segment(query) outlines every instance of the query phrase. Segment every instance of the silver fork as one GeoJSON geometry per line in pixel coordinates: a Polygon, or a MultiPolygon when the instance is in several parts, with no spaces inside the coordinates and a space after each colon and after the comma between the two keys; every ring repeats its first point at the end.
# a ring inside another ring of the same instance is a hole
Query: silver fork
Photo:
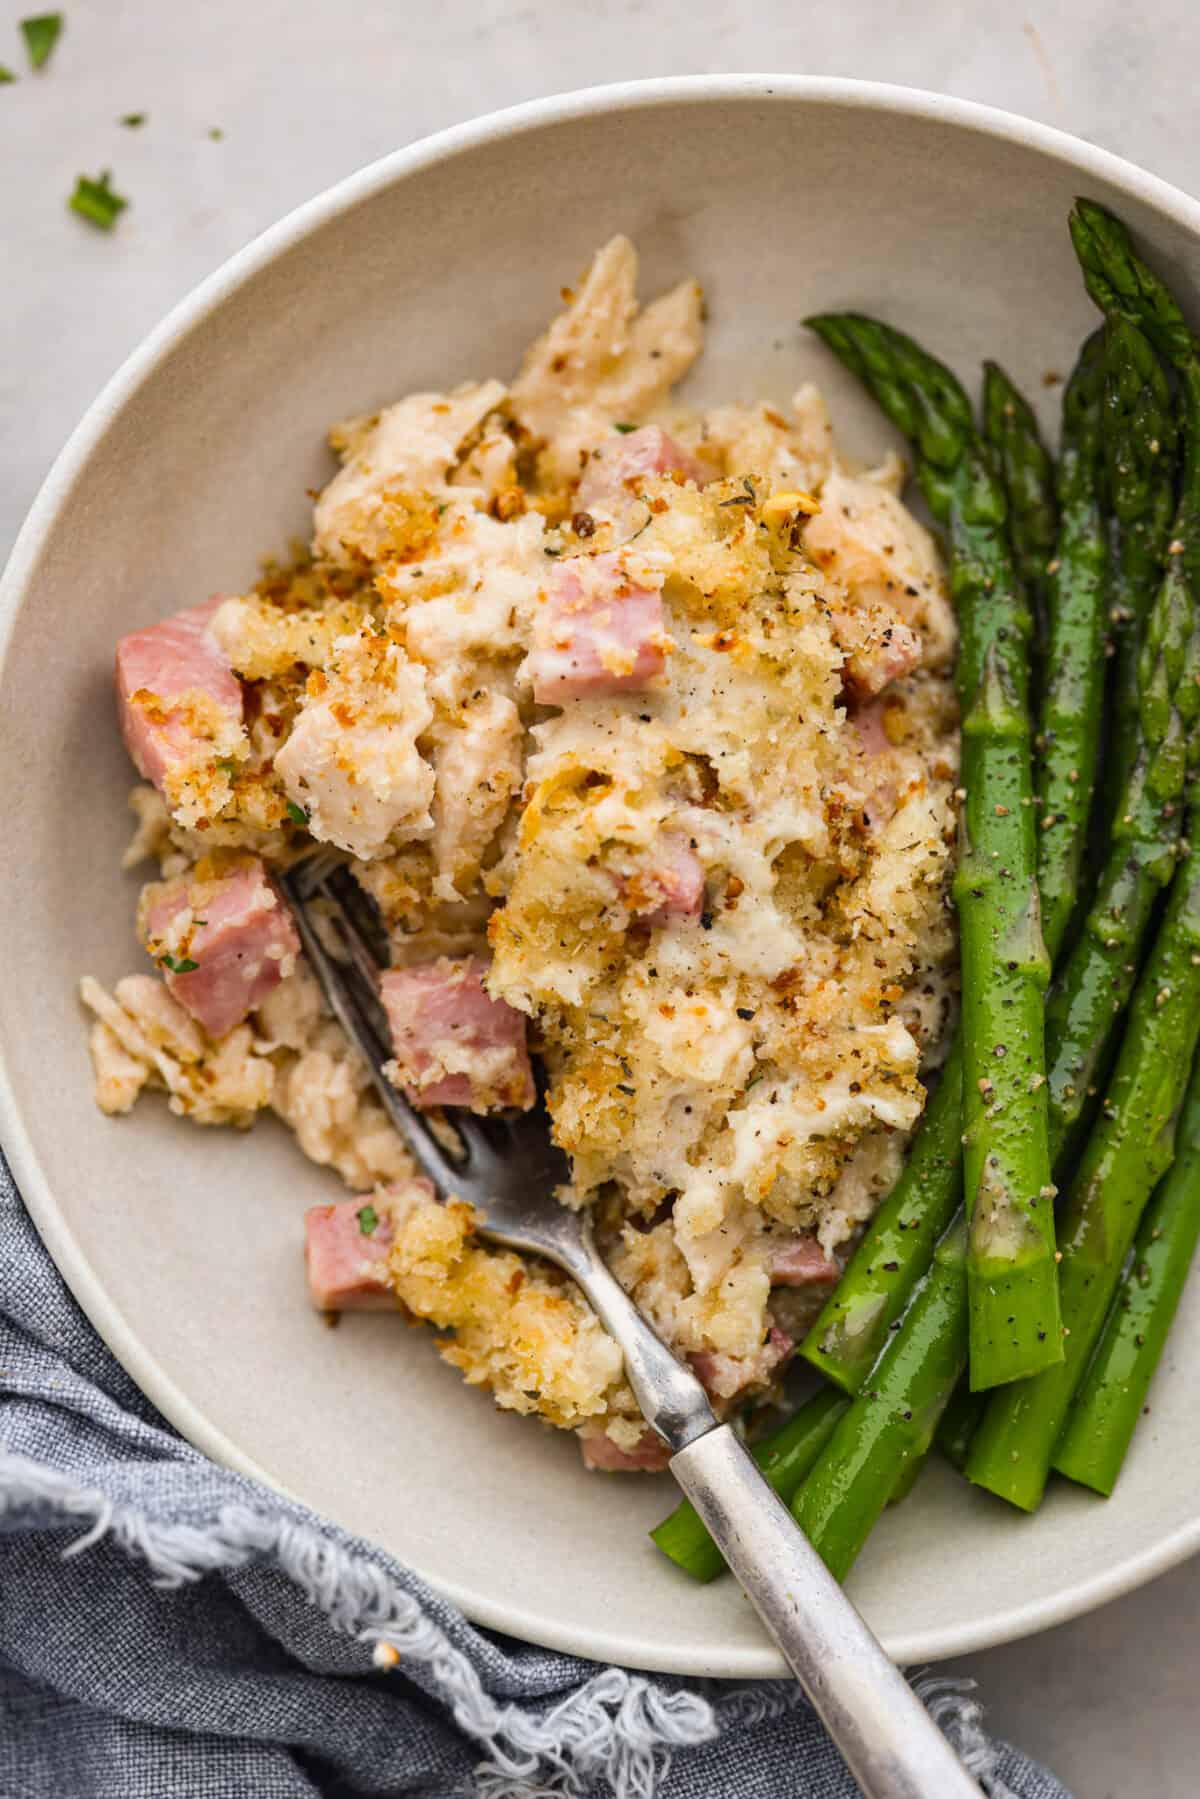
{"type": "Polygon", "coordinates": [[[382,1073],[390,1057],[389,1034],[377,988],[380,967],[352,880],[337,856],[317,851],[293,865],[280,881],[304,947],[330,1008],[368,1066],[381,1102],[418,1163],[442,1196],[457,1194],[475,1207],[481,1237],[553,1261],[573,1278],[622,1350],[629,1382],[647,1422],[672,1451],[670,1467],[869,1799],[977,1799],[980,1791],[902,1675],[805,1538],[729,1425],[717,1423],[702,1385],[657,1336],[607,1268],[595,1244],[588,1215],[566,1209],[555,1198],[555,1188],[568,1178],[567,1159],[551,1140],[545,1108],[484,1119],[454,1108],[452,1128],[439,1135],[382,1073]],[[341,954],[333,957],[319,935],[309,908],[318,897],[341,954]]]}

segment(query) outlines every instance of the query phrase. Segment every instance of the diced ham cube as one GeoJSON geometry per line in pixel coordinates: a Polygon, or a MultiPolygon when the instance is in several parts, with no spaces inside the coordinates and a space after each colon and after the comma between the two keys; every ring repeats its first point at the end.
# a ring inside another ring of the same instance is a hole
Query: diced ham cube
{"type": "Polygon", "coordinates": [[[227,865],[200,864],[186,876],[146,887],[139,911],[139,930],[146,948],[163,969],[167,986],[210,1036],[219,1039],[235,1028],[294,969],[300,946],[292,918],[258,858],[247,856],[227,865]]]}
{"type": "Polygon", "coordinates": [[[662,1472],[668,1467],[672,1451],[652,1429],[647,1428],[632,1451],[623,1449],[601,1430],[583,1430],[579,1435],[583,1464],[590,1471],[619,1472],[662,1472]]]}
{"type": "Polygon", "coordinates": [[[850,714],[849,720],[858,736],[860,747],[864,755],[874,757],[886,754],[892,747],[886,731],[883,715],[883,704],[875,701],[854,709],[850,714]]]}
{"type": "Polygon", "coordinates": [[[615,517],[631,500],[637,500],[642,485],[648,477],[676,474],[699,485],[704,478],[699,466],[686,451],[658,426],[645,426],[625,435],[615,435],[594,449],[577,491],[576,505],[579,510],[602,512],[615,517]]]}
{"type": "Polygon", "coordinates": [[[729,1401],[752,1389],[767,1385],[783,1363],[790,1357],[795,1347],[792,1337],[775,1326],[771,1326],[765,1345],[752,1355],[734,1356],[721,1352],[701,1352],[690,1354],[688,1360],[710,1397],[718,1401],[729,1401]]]}
{"type": "Polygon", "coordinates": [[[197,758],[227,755],[242,736],[243,689],[209,627],[223,597],[219,596],[120,640],[116,654],[116,681],[121,733],[138,773],[165,792],[170,774],[196,764],[197,758]]]}
{"type": "Polygon", "coordinates": [[[380,992],[392,1033],[394,1060],[388,1066],[389,1077],[422,1110],[437,1106],[465,1106],[478,1113],[513,1107],[529,1109],[537,1098],[526,1042],[525,1016],[503,1001],[491,998],[484,985],[488,964],[480,958],[441,959],[388,971],[380,979],[380,992]]]}
{"type": "Polygon", "coordinates": [[[809,1233],[800,1233],[775,1249],[769,1262],[769,1274],[773,1285],[795,1287],[832,1286],[840,1279],[841,1267],[836,1260],[826,1255],[816,1237],[809,1233]]]}
{"type": "Polygon", "coordinates": [[[884,702],[873,700],[851,711],[850,721],[857,735],[862,753],[871,766],[864,782],[867,818],[872,826],[878,827],[887,824],[896,812],[899,797],[891,754],[894,747],[888,735],[884,715],[884,702]]]}
{"type": "Polygon", "coordinates": [[[547,593],[534,618],[533,644],[526,666],[537,702],[560,705],[572,699],[602,697],[643,690],[662,673],[670,641],[664,631],[661,591],[663,575],[644,559],[627,558],[617,551],[569,559],[556,565],[547,593]]]}
{"type": "Polygon", "coordinates": [[[852,695],[860,699],[872,699],[892,682],[910,672],[922,660],[921,638],[897,617],[881,609],[865,609],[861,612],[836,609],[831,612],[833,635],[844,653],[843,678],[852,695]]]}
{"type": "Polygon", "coordinates": [[[310,1208],[305,1215],[305,1256],[309,1287],[314,1305],[322,1311],[354,1311],[394,1310],[397,1303],[389,1285],[387,1259],[394,1234],[394,1222],[381,1194],[361,1195],[335,1203],[310,1208]]]}
{"type": "Polygon", "coordinates": [[[668,925],[673,919],[698,917],[702,911],[705,887],[704,867],[686,839],[679,832],[664,831],[659,839],[655,858],[646,868],[623,881],[623,897],[644,924],[657,928],[668,925]]]}

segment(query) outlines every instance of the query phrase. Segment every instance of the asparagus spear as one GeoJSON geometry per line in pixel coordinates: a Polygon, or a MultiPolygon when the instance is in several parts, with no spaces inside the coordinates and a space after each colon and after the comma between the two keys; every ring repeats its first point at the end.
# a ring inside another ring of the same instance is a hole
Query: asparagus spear
{"type": "Polygon", "coordinates": [[[1044,941],[1053,962],[1077,905],[1087,831],[1095,787],[1104,687],[1103,641],[1107,607],[1108,546],[1101,497],[1103,489],[1101,419],[1104,388],[1103,334],[1098,332],[1086,342],[1064,393],[1058,484],[1061,524],[1046,583],[1047,636],[1035,775],[1039,798],[1038,876],[1044,941]]]}
{"type": "Polygon", "coordinates": [[[936,1433],[937,1445],[948,1461],[961,1472],[965,1469],[971,1443],[988,1400],[985,1394],[972,1393],[966,1381],[960,1383],[944,1412],[936,1433]]]}
{"type": "MultiPolygon", "coordinates": [[[[1070,1143],[1090,1096],[1101,1079],[1115,1019],[1127,1003],[1157,897],[1174,870],[1187,768],[1187,745],[1200,711],[1197,576],[1200,572],[1200,364],[1190,358],[1181,368],[1184,397],[1186,449],[1182,488],[1164,573],[1146,623],[1136,665],[1133,701],[1124,701],[1134,751],[1112,819],[1110,847],[1078,939],[1049,996],[1046,1013],[1051,1150],[1056,1162],[1070,1143]]],[[[1108,370],[1143,367],[1151,348],[1135,327],[1119,318],[1108,326],[1105,353],[1108,370]]],[[[1148,400],[1135,410],[1140,430],[1165,431],[1164,418],[1148,400]]],[[[1109,490],[1119,492],[1121,480],[1114,467],[1109,490]]]]}
{"type": "Polygon", "coordinates": [[[1043,997],[1049,971],[1039,921],[1028,699],[1028,649],[1032,618],[1007,546],[1005,497],[973,424],[968,400],[954,376],[901,333],[858,315],[826,315],[808,323],[870,390],[885,412],[914,442],[917,475],[932,511],[947,527],[960,629],[958,684],[963,721],[964,839],[956,885],[962,938],[964,1185],[971,1221],[969,1251],[972,1386],[987,1388],[1051,1366],[1061,1355],[1044,1073],[1043,997]]]}
{"type": "MultiPolygon", "coordinates": [[[[773,1489],[788,1503],[820,1453],[850,1402],[842,1393],[827,1388],[817,1393],[781,1428],[752,1449],[752,1456],[773,1489]]],[[[706,1583],[724,1571],[725,1562],[691,1503],[685,1500],[649,1534],[660,1550],[695,1579],[706,1583]]]]}
{"type": "Polygon", "coordinates": [[[1062,1218],[1060,1275],[1066,1351],[1062,1365],[992,1396],[971,1447],[967,1465],[968,1478],[1023,1509],[1034,1510],[1042,1497],[1059,1433],[1102,1328],[1143,1211],[1156,1182],[1172,1161],[1177,1117],[1200,1032],[1200,836],[1174,876],[1167,911],[1134,995],[1125,1036],[1100,1119],[1090,1138],[1062,1218]]]}
{"type": "Polygon", "coordinates": [[[1112,1492],[1178,1305],[1200,1233],[1200,1057],[1195,1065],[1177,1132],[1176,1159],[1156,1191],[1138,1233],[1132,1263],[1107,1322],[1101,1342],[1074,1403],[1052,1462],[1055,1470],[1107,1496],[1112,1492]]]}
{"type": "Polygon", "coordinates": [[[903,1172],[869,1225],[838,1284],[804,1342],[799,1353],[848,1394],[857,1394],[876,1360],[893,1323],[903,1314],[914,1288],[928,1268],[935,1245],[961,1203],[961,1115],[962,1071],[961,1044],[956,1041],[944,1066],[940,1083],[928,1104],[903,1172]]]}
{"type": "Polygon", "coordinates": [[[1010,536],[1017,571],[1040,616],[1044,611],[1047,595],[1048,566],[1054,554],[1058,532],[1058,508],[1053,461],[1043,445],[1032,408],[998,363],[990,361],[984,363],[983,430],[1007,497],[1010,536]]]}
{"type": "Polygon", "coordinates": [[[1130,234],[1122,222],[1093,200],[1078,198],[1069,219],[1071,238],[1089,294],[1105,316],[1121,316],[1140,327],[1170,362],[1179,367],[1193,355],[1194,337],[1168,287],[1134,251],[1130,234]]]}
{"type": "Polygon", "coordinates": [[[940,1417],[966,1365],[968,1332],[967,1285],[963,1275],[968,1242],[965,1220],[959,1215],[938,1243],[929,1273],[914,1296],[901,1331],[893,1337],[864,1389],[841,1417],[828,1443],[792,1499],[793,1514],[836,1578],[843,1579],[892,1494],[927,1451],[940,1417]]]}
{"type": "Polygon", "coordinates": [[[1107,482],[1111,510],[1112,584],[1110,622],[1113,669],[1105,784],[1106,818],[1119,810],[1120,796],[1136,757],[1137,658],[1145,620],[1160,578],[1171,522],[1175,452],[1175,430],[1166,376],[1152,344],[1135,323],[1114,312],[1108,322],[1103,427],[1107,482]]]}
{"type": "MultiPolygon", "coordinates": [[[[898,1480],[887,1500],[888,1507],[898,1505],[909,1496],[925,1463],[928,1448],[928,1444],[925,1450],[910,1456],[903,1466],[898,1480]]],[[[965,1264],[962,1273],[965,1280],[965,1264]]]]}

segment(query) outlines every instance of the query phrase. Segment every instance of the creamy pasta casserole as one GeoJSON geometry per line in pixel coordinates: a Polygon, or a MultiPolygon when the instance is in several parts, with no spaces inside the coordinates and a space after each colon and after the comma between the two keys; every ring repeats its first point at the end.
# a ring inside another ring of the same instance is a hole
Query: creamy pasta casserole
{"type": "Polygon", "coordinates": [[[947,900],[957,759],[952,618],[936,547],[901,502],[899,462],[862,471],[839,457],[821,394],[808,385],[784,404],[678,405],[672,394],[703,346],[703,295],[689,280],[639,310],[633,246],[612,240],[514,376],[412,395],[330,432],[341,467],[315,501],[311,548],[240,595],[216,596],[123,639],[116,652],[120,728],[139,775],[127,867],[156,862],[136,915],[149,963],[108,990],[86,977],[97,1102],[115,1115],[152,1087],[195,1124],[247,1128],[268,1109],[351,1191],[307,1214],[307,1273],[318,1308],[389,1307],[438,1327],[440,1353],[504,1406],[578,1433],[588,1466],[618,1470],[662,1465],[624,1381],[620,1354],[566,1276],[476,1239],[468,1205],[437,1202],[414,1168],[308,971],[272,874],[317,842],[339,850],[387,932],[392,963],[380,986],[395,1045],[389,1075],[419,1107],[526,1108],[535,1102],[531,1054],[544,1062],[554,1132],[574,1171],[562,1203],[591,1207],[612,1270],[727,1415],[770,1397],[796,1342],[899,1168],[953,1009],[954,930],[947,900]]]}

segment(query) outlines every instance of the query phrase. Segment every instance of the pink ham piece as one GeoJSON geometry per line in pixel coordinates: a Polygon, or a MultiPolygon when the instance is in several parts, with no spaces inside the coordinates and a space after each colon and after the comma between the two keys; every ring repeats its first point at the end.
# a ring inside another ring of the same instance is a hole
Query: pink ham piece
{"type": "Polygon", "coordinates": [[[863,754],[870,757],[876,757],[887,754],[893,748],[886,732],[883,718],[884,704],[878,701],[873,701],[852,711],[848,718],[855,731],[863,754]]]}
{"type": "Polygon", "coordinates": [[[841,1269],[837,1261],[826,1255],[815,1236],[802,1232],[774,1250],[769,1263],[769,1275],[773,1285],[795,1287],[832,1286],[840,1279],[841,1269]]]}
{"type": "Polygon", "coordinates": [[[633,1450],[623,1450],[604,1431],[587,1429],[578,1434],[584,1467],[590,1471],[617,1472],[662,1472],[667,1468],[672,1452],[653,1430],[646,1428],[633,1450]]]}
{"type": "Polygon", "coordinates": [[[754,1388],[765,1386],[792,1353],[795,1346],[792,1338],[776,1326],[771,1326],[765,1345],[752,1355],[735,1357],[722,1352],[700,1352],[689,1355],[687,1359],[711,1398],[718,1401],[729,1401],[754,1388]]]}
{"type": "Polygon", "coordinates": [[[583,512],[596,511],[614,515],[631,500],[637,498],[642,483],[649,477],[675,474],[700,484],[704,478],[697,464],[686,451],[658,426],[646,426],[624,435],[616,435],[593,450],[576,495],[576,507],[583,512]]]}
{"type": "Polygon", "coordinates": [[[257,857],[246,857],[204,879],[195,869],[188,875],[147,888],[139,921],[144,946],[162,967],[167,986],[211,1037],[220,1038],[235,1028],[293,970],[300,945],[291,917],[257,857]]]}
{"type": "Polygon", "coordinates": [[[880,622],[876,623],[869,610],[862,613],[834,610],[830,615],[834,638],[844,652],[843,679],[851,694],[858,699],[871,699],[880,693],[893,681],[912,671],[922,659],[922,640],[909,626],[879,609],[880,622]]]}
{"type": "Polygon", "coordinates": [[[479,1113],[513,1107],[528,1109],[535,1103],[535,1088],[526,1043],[526,1019],[505,1002],[491,998],[484,985],[488,964],[480,958],[441,959],[386,972],[380,979],[380,992],[392,1034],[394,1059],[388,1068],[389,1076],[416,1107],[466,1106],[479,1113]]]}
{"type": "Polygon", "coordinates": [[[309,1287],[314,1306],[323,1311],[367,1311],[394,1310],[397,1303],[388,1283],[387,1257],[394,1235],[393,1221],[382,1194],[375,1194],[310,1208],[305,1215],[305,1257],[309,1287]]]}
{"type": "Polygon", "coordinates": [[[884,722],[884,704],[876,698],[852,711],[848,718],[856,733],[863,756],[871,763],[881,764],[878,768],[870,768],[863,784],[866,795],[866,811],[868,822],[877,828],[887,824],[896,812],[899,796],[894,774],[888,771],[895,765],[883,760],[889,758],[894,747],[887,734],[884,722]]]}
{"type": "Polygon", "coordinates": [[[643,924],[656,928],[666,927],[675,919],[698,917],[702,911],[705,887],[703,865],[686,839],[678,832],[665,831],[661,835],[655,860],[643,871],[627,878],[622,884],[624,898],[643,924]]]}
{"type": "Polygon", "coordinates": [[[661,593],[662,575],[642,567],[635,579],[618,551],[573,558],[558,563],[534,620],[533,645],[525,665],[538,703],[558,705],[573,699],[604,697],[643,690],[662,673],[669,641],[664,632],[661,593]]]}
{"type": "Polygon", "coordinates": [[[194,761],[197,753],[223,723],[229,731],[241,729],[244,691],[208,627],[223,598],[219,596],[119,640],[116,655],[116,681],[120,726],[127,749],[140,774],[161,790],[173,769],[194,761]],[[195,694],[208,717],[208,727],[201,736],[198,721],[181,702],[195,694]]]}

